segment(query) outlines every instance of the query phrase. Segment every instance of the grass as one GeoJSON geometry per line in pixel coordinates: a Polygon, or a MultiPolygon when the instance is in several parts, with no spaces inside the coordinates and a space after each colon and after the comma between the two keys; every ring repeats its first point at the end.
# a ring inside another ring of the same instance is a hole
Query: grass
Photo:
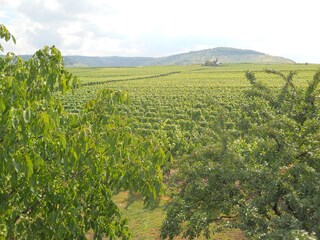
{"type": "MultiPolygon", "coordinates": [[[[148,209],[143,206],[143,201],[139,195],[133,195],[126,192],[121,192],[113,198],[117,204],[122,211],[125,217],[128,218],[129,223],[129,227],[131,231],[133,239],[146,240],[156,240],[160,239],[160,231],[162,223],[165,218],[165,211],[166,205],[170,203],[170,197],[162,197],[158,206],[152,209],[148,209]]],[[[243,233],[239,230],[226,230],[219,233],[214,234],[211,239],[222,240],[241,240],[245,239],[243,233]]],[[[186,239],[179,236],[173,239],[177,240],[186,239]]],[[[200,236],[197,240],[204,240],[206,237],[200,236]]]]}
{"type": "Polygon", "coordinates": [[[161,225],[165,217],[165,213],[164,209],[166,204],[168,203],[168,199],[164,198],[161,200],[158,206],[152,209],[145,208],[143,204],[143,200],[137,195],[133,195],[126,192],[122,192],[114,197],[115,202],[116,202],[126,218],[128,218],[129,222],[129,227],[131,231],[133,239],[139,239],[143,240],[152,239],[160,239],[160,231],[161,225]]]}

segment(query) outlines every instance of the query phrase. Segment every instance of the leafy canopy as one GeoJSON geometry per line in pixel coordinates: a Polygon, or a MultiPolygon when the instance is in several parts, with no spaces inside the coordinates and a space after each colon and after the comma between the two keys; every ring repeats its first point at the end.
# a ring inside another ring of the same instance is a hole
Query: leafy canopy
{"type": "MultiPolygon", "coordinates": [[[[58,96],[79,86],[79,81],[64,68],[63,59],[59,50],[53,46],[37,51],[30,60],[24,61],[12,53],[7,53],[0,61],[0,238],[13,239],[84,239],[89,230],[93,232],[95,238],[100,239],[104,236],[114,239],[119,236],[125,239],[130,237],[127,222],[122,216],[112,197],[117,192],[129,189],[143,194],[146,204],[150,204],[163,190],[161,168],[167,156],[160,144],[151,138],[141,139],[133,134],[127,124],[127,119],[120,118],[116,113],[115,103],[125,104],[128,100],[127,93],[103,90],[97,98],[87,103],[79,114],[72,114],[65,111],[58,96]]],[[[0,39],[16,41],[4,25],[0,25],[0,39]]]]}
{"type": "Polygon", "coordinates": [[[292,71],[286,74],[272,70],[265,70],[269,74],[277,74],[284,82],[283,88],[277,90],[270,88],[258,81],[253,73],[248,71],[245,75],[252,86],[247,92],[241,107],[232,110],[222,109],[216,125],[220,127],[216,131],[219,140],[207,147],[194,153],[191,157],[181,162],[181,166],[178,184],[180,192],[176,194],[173,203],[168,210],[167,217],[162,227],[162,237],[171,239],[180,234],[191,239],[197,238],[202,232],[209,239],[212,232],[227,228],[239,228],[248,236],[253,239],[320,239],[320,153],[319,149],[320,139],[320,116],[317,87],[320,81],[320,71],[316,72],[313,79],[305,89],[296,87],[293,82],[293,78],[296,73],[292,71]]]}

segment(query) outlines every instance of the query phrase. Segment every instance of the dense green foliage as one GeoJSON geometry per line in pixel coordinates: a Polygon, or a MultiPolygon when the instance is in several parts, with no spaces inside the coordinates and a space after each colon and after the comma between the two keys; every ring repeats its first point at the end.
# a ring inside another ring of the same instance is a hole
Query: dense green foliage
{"type": "MultiPolygon", "coordinates": [[[[25,61],[11,53],[0,59],[0,229],[0,239],[83,239],[88,231],[93,231],[95,238],[101,239],[104,235],[110,238],[121,237],[125,239],[130,237],[126,220],[122,216],[112,197],[117,192],[128,189],[141,193],[147,205],[151,203],[163,189],[161,168],[167,157],[162,147],[152,138],[142,138],[135,135],[128,127],[128,119],[118,116],[116,112],[115,104],[125,104],[128,100],[127,94],[123,92],[104,90],[97,94],[96,98],[91,100],[76,115],[65,111],[59,98],[59,94],[75,89],[80,83],[64,68],[63,59],[59,50],[54,47],[47,47],[36,52],[30,60],[25,61]]],[[[13,38],[4,26],[0,24],[0,37],[7,41],[13,38]]]]}
{"type": "Polygon", "coordinates": [[[209,238],[210,230],[217,231],[222,228],[241,228],[251,239],[316,239],[320,237],[320,173],[320,160],[319,143],[320,139],[319,106],[317,99],[317,87],[320,81],[320,71],[316,72],[313,79],[305,89],[296,87],[293,82],[295,72],[291,71],[286,75],[280,72],[268,69],[266,73],[278,75],[284,82],[283,87],[278,90],[272,89],[257,80],[253,72],[247,72],[246,76],[252,86],[246,93],[242,106],[224,112],[218,133],[219,139],[184,160],[180,169],[179,184],[180,189],[168,211],[167,217],[162,228],[162,237],[171,239],[175,236],[182,234],[186,237],[193,239],[203,233],[209,238]]]}

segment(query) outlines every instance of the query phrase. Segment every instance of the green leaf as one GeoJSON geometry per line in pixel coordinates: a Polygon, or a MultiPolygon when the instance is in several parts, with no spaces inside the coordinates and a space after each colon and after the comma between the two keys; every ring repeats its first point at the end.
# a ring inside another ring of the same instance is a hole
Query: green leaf
{"type": "Polygon", "coordinates": [[[3,113],[6,108],[5,102],[3,98],[2,99],[0,95],[0,113],[1,115],[2,111],[3,113]]]}
{"type": "Polygon", "coordinates": [[[6,80],[7,80],[6,85],[7,88],[11,88],[12,86],[13,78],[11,77],[7,77],[6,80]]]}
{"type": "Polygon", "coordinates": [[[26,173],[27,179],[31,179],[30,178],[33,173],[33,164],[29,156],[27,154],[25,157],[25,162],[26,166],[25,164],[26,169],[26,173]]]}
{"type": "Polygon", "coordinates": [[[47,113],[43,112],[41,115],[41,121],[40,123],[42,124],[41,128],[44,136],[47,137],[49,137],[49,130],[50,126],[49,124],[50,120],[49,122],[49,117],[47,113]]]}
{"type": "Polygon", "coordinates": [[[16,44],[16,40],[14,36],[12,35],[11,34],[12,41],[13,39],[14,44],[16,44]]]}
{"type": "Polygon", "coordinates": [[[29,123],[29,122],[31,118],[31,110],[29,109],[27,109],[23,111],[23,118],[25,123],[29,123]]]}

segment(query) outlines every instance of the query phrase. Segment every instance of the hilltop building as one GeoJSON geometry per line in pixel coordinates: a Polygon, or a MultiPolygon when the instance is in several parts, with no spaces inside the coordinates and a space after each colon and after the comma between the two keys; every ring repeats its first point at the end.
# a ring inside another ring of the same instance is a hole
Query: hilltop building
{"type": "Polygon", "coordinates": [[[217,59],[219,58],[215,58],[214,60],[210,61],[211,60],[206,60],[204,64],[202,65],[207,66],[221,66],[221,62],[217,59]]]}

